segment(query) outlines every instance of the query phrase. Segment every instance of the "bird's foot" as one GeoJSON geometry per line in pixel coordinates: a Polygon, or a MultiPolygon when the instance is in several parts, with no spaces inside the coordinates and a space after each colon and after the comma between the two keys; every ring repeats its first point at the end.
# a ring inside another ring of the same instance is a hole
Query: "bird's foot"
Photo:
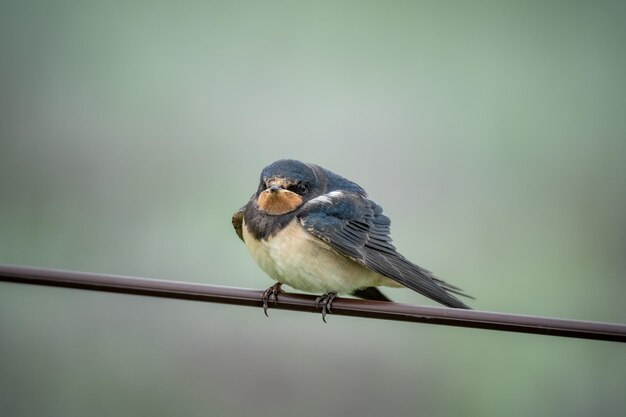
{"type": "Polygon", "coordinates": [[[282,291],[281,288],[282,283],[278,282],[267,289],[262,293],[261,298],[263,305],[264,314],[268,317],[267,311],[269,307],[269,301],[270,303],[273,296],[273,304],[276,305],[278,298],[278,294],[282,291]]]}
{"type": "Polygon", "coordinates": [[[331,292],[322,295],[315,300],[315,307],[319,309],[321,305],[322,320],[326,323],[325,317],[327,313],[332,313],[332,309],[331,311],[333,301],[337,298],[337,292],[331,292]]]}

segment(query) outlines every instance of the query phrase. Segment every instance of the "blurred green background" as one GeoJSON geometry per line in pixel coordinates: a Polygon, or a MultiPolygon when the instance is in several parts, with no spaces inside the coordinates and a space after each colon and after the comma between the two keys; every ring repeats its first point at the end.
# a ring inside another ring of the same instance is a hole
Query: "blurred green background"
{"type": "MultiPolygon", "coordinates": [[[[393,219],[392,230],[397,247],[409,258],[477,297],[476,309],[626,323],[626,27],[624,2],[69,2],[4,1],[0,6],[0,263],[16,264],[260,288],[272,283],[255,265],[231,229],[230,216],[255,190],[260,170],[275,159],[289,157],[320,164],[362,184],[393,219]]],[[[259,309],[0,283],[0,409],[5,416],[239,416],[243,415],[616,416],[626,413],[626,348],[619,344],[330,316],[327,326],[315,315],[272,310],[268,320],[259,309]]],[[[385,290],[397,302],[433,304],[410,290],[385,290]]]]}

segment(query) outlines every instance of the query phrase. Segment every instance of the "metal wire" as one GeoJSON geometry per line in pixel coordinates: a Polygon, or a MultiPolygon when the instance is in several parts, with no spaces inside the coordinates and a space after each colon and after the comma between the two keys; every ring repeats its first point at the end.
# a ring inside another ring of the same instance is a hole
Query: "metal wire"
{"type": "MultiPolygon", "coordinates": [[[[341,315],[464,327],[587,339],[626,342],[626,325],[618,324],[560,319],[469,310],[409,305],[405,304],[342,298],[336,298],[332,306],[332,314],[341,315]]],[[[262,291],[258,290],[175,281],[160,280],[91,273],[36,268],[10,265],[0,265],[0,281],[140,295],[260,307],[262,291]]],[[[278,301],[272,308],[319,313],[320,309],[315,307],[315,296],[290,293],[280,293],[278,301]]]]}

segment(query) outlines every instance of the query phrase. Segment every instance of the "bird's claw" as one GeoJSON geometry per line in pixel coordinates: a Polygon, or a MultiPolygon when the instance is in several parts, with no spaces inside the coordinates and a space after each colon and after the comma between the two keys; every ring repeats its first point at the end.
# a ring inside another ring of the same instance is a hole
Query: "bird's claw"
{"type": "Polygon", "coordinates": [[[332,313],[332,304],[337,296],[337,292],[329,292],[331,293],[324,294],[315,299],[315,307],[319,309],[321,305],[322,318],[325,324],[326,320],[325,318],[327,313],[332,313]]]}
{"type": "Polygon", "coordinates": [[[261,298],[263,305],[264,314],[269,318],[267,311],[269,307],[269,303],[273,295],[273,304],[276,305],[278,299],[278,295],[281,291],[281,287],[282,283],[276,283],[267,289],[262,293],[261,298]]]}

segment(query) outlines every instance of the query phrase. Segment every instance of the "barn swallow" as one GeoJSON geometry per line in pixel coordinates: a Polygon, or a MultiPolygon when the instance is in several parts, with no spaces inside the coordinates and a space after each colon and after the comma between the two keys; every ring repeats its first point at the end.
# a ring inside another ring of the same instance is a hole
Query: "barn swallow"
{"type": "Polygon", "coordinates": [[[233,215],[232,222],[239,237],[245,244],[254,260],[277,283],[263,292],[262,299],[265,315],[272,296],[275,304],[283,283],[304,292],[324,294],[316,299],[316,307],[320,307],[324,321],[327,312],[331,313],[332,303],[337,294],[349,294],[363,299],[391,301],[375,287],[407,287],[449,307],[469,309],[469,307],[452,294],[467,296],[460,289],[437,278],[429,271],[416,265],[397,252],[390,239],[390,220],[379,205],[369,199],[365,190],[355,183],[318,165],[292,160],[278,160],[262,170],[258,189],[248,202],[233,215]]]}

